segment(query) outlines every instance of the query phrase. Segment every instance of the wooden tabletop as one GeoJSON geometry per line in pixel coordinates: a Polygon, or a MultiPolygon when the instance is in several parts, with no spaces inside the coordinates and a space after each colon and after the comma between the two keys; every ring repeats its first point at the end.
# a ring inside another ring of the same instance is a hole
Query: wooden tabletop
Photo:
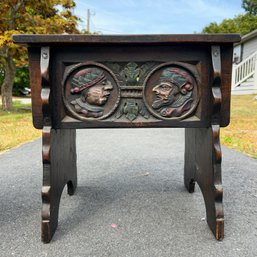
{"type": "Polygon", "coordinates": [[[157,35],[159,34],[145,35],[91,35],[71,34],[67,35],[62,34],[58,35],[40,34],[35,35],[27,34],[12,35],[13,41],[18,44],[26,46],[37,45],[56,45],[63,44],[61,45],[82,44],[146,44],[158,44],[181,43],[205,43],[209,44],[218,43],[234,43],[238,42],[242,39],[239,34],[165,34],[157,35]]]}

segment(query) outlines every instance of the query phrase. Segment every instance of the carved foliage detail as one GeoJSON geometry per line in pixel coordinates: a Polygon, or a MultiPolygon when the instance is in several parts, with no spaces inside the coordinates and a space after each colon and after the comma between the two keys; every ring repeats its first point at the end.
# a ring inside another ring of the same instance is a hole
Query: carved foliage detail
{"type": "Polygon", "coordinates": [[[126,84],[127,86],[132,85],[137,85],[139,80],[139,78],[141,71],[137,64],[135,63],[128,63],[121,72],[121,76],[123,76],[126,82],[126,84]]]}
{"type": "Polygon", "coordinates": [[[123,100],[120,105],[116,114],[115,117],[117,119],[124,117],[131,122],[135,120],[140,116],[145,119],[149,119],[150,115],[143,101],[143,83],[146,78],[148,73],[155,67],[160,63],[150,62],[142,64],[133,62],[130,62],[125,64],[109,63],[105,64],[112,69],[119,82],[121,89],[121,97],[123,100]]]}
{"type": "Polygon", "coordinates": [[[120,83],[121,87],[125,89],[125,87],[129,88],[130,87],[142,86],[144,80],[153,67],[157,66],[160,63],[150,62],[142,64],[141,64],[133,62],[129,62],[124,65],[116,63],[106,63],[106,64],[114,73],[120,83]]]}
{"type": "Polygon", "coordinates": [[[128,99],[122,103],[116,115],[116,118],[119,119],[124,115],[128,120],[132,122],[134,120],[138,117],[139,114],[146,119],[148,119],[150,116],[148,112],[144,106],[142,102],[142,101],[134,99],[128,99]]]}

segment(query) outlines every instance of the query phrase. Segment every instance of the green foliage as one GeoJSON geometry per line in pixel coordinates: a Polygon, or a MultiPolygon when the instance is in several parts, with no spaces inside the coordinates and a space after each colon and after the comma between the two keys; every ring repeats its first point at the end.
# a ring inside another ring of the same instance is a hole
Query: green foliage
{"type": "MultiPolygon", "coordinates": [[[[25,88],[29,88],[30,87],[29,80],[29,70],[27,65],[17,69],[16,72],[14,80],[13,91],[13,95],[15,96],[19,96],[23,94],[20,92],[24,91],[25,88]]],[[[0,84],[2,84],[4,80],[4,69],[3,65],[0,65],[0,84]]]]}
{"type": "Polygon", "coordinates": [[[22,67],[17,69],[14,81],[13,90],[13,95],[15,96],[19,96],[23,93],[21,93],[26,87],[29,88],[29,73],[28,66],[24,66],[22,67]]]}
{"type": "Polygon", "coordinates": [[[245,10],[248,13],[252,15],[257,15],[257,0],[243,0],[242,2],[242,6],[245,10]]]}
{"type": "MultiPolygon", "coordinates": [[[[27,53],[26,48],[15,45],[12,41],[12,34],[52,34],[75,33],[80,33],[77,28],[77,24],[80,19],[72,13],[75,6],[75,1],[71,0],[42,0],[38,1],[32,0],[1,0],[0,31],[0,63],[3,67],[5,76],[1,84],[1,90],[3,106],[3,109],[7,110],[11,110],[11,98],[16,66],[20,67],[21,66],[27,65],[27,53]]],[[[20,85],[25,81],[26,75],[19,79],[16,78],[16,85],[20,85]]],[[[22,73],[24,75],[23,70],[22,73]]]]}
{"type": "Polygon", "coordinates": [[[46,34],[79,33],[78,29],[76,28],[79,18],[71,13],[75,6],[75,2],[71,0],[46,0],[42,1],[26,0],[1,0],[1,11],[2,13],[0,17],[0,56],[5,57],[8,55],[14,57],[18,63],[18,66],[26,63],[26,53],[25,49],[13,44],[11,37],[14,34],[46,34]]]}
{"type": "Polygon", "coordinates": [[[211,23],[202,30],[202,33],[239,33],[243,35],[247,34],[256,29],[257,29],[257,16],[252,15],[248,13],[247,14],[234,16],[236,17],[232,19],[227,19],[223,20],[219,25],[215,22],[211,23]]]}

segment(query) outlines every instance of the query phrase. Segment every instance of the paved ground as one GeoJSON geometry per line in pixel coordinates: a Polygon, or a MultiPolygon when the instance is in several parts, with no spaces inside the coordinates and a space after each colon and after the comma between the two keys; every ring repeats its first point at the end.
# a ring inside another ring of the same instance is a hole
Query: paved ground
{"type": "Polygon", "coordinates": [[[0,256],[35,257],[53,256],[96,257],[108,256],[115,257],[142,257],[183,256],[218,257],[257,256],[257,161],[230,149],[223,148],[223,174],[225,221],[225,238],[221,243],[215,240],[205,221],[205,208],[199,188],[192,194],[187,193],[183,185],[183,129],[156,129],[120,130],[84,130],[78,132],[78,175],[79,183],[77,193],[71,197],[64,192],[60,209],[59,226],[54,238],[50,244],[40,243],[40,196],[42,173],[40,157],[41,140],[37,140],[0,155],[0,173],[1,179],[0,202],[0,256]],[[111,224],[117,224],[118,228],[112,228],[111,224]]]}
{"type": "MultiPolygon", "coordinates": [[[[31,103],[31,98],[29,97],[13,97],[13,101],[20,101],[22,103],[27,104],[31,103]]],[[[0,96],[0,104],[2,104],[2,99],[0,96]]]]}

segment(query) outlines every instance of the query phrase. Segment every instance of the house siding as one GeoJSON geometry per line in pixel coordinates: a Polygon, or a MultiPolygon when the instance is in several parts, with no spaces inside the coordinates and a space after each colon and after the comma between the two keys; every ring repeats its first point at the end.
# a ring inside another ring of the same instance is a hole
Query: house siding
{"type": "Polygon", "coordinates": [[[243,60],[249,56],[256,51],[257,51],[257,37],[256,37],[246,42],[244,42],[242,52],[242,60],[243,60]]]}

